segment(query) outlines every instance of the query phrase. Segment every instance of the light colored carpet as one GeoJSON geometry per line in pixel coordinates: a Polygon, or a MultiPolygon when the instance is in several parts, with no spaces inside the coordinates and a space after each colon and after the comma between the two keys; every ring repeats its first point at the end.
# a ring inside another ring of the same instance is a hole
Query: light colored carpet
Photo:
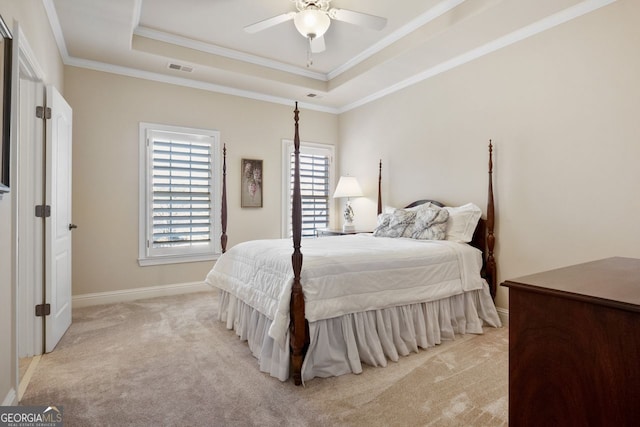
{"type": "Polygon", "coordinates": [[[74,310],[73,324],[54,352],[43,356],[21,402],[25,405],[63,405],[65,426],[331,426],[335,425],[364,426],[506,426],[508,417],[508,329],[486,328],[484,335],[467,335],[390,363],[387,368],[365,368],[363,374],[309,380],[304,388],[295,386],[291,380],[283,383],[260,372],[246,344],[217,321],[217,294],[213,291],[86,308],[74,310]]]}

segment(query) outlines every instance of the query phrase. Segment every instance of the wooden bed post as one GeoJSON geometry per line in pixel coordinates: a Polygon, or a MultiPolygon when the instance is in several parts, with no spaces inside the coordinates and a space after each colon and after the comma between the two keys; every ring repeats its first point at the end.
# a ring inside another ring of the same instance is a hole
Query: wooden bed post
{"type": "Polygon", "coordinates": [[[223,150],[222,183],[222,191],[221,214],[221,243],[222,253],[226,252],[227,241],[228,237],[226,233],[227,229],[227,206],[226,183],[226,144],[223,144],[223,150]]]}
{"type": "Polygon", "coordinates": [[[378,196],[377,213],[379,216],[382,212],[382,200],[381,191],[382,171],[382,161],[380,158],[379,164],[379,168],[378,187],[378,196]]]}
{"type": "Polygon", "coordinates": [[[487,229],[487,249],[488,253],[486,266],[489,279],[489,285],[492,298],[495,298],[496,294],[497,274],[497,268],[494,254],[495,238],[494,234],[495,214],[494,209],[493,180],[492,175],[493,171],[492,150],[492,142],[490,139],[489,144],[489,177],[488,190],[487,213],[487,219],[486,223],[487,229]]]}
{"type": "Polygon", "coordinates": [[[300,279],[303,257],[301,251],[302,219],[300,176],[299,154],[300,150],[299,127],[299,115],[297,101],[294,112],[295,131],[294,138],[294,175],[292,211],[293,247],[292,262],[294,275],[290,305],[290,332],[291,360],[295,385],[300,385],[302,382],[301,372],[305,349],[308,341],[308,336],[305,317],[305,305],[304,296],[300,279]]]}

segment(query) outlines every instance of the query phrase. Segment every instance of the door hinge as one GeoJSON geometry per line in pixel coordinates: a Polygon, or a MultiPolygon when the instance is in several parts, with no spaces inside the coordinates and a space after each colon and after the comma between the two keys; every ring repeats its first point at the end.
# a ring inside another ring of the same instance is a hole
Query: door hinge
{"type": "Polygon", "coordinates": [[[51,215],[51,206],[49,205],[38,205],[36,206],[35,207],[35,216],[40,218],[44,218],[52,216],[51,215]]]}
{"type": "Polygon", "coordinates": [[[46,303],[48,304],[40,304],[35,306],[35,313],[36,317],[42,317],[50,315],[51,309],[50,304],[46,303]]]}
{"type": "Polygon", "coordinates": [[[42,106],[37,106],[36,109],[36,117],[42,119],[51,119],[51,108],[47,107],[46,108],[42,106]]]}

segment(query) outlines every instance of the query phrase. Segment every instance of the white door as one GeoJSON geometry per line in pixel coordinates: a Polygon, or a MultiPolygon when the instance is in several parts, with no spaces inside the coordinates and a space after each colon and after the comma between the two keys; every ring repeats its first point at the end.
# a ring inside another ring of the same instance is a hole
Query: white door
{"type": "Polygon", "coordinates": [[[46,167],[46,205],[50,206],[50,216],[46,218],[45,231],[45,303],[50,304],[50,313],[45,319],[46,352],[51,352],[71,324],[72,271],[71,266],[71,193],[72,109],[54,87],[48,85],[46,96],[47,107],[51,109],[51,117],[46,122],[46,167]]]}

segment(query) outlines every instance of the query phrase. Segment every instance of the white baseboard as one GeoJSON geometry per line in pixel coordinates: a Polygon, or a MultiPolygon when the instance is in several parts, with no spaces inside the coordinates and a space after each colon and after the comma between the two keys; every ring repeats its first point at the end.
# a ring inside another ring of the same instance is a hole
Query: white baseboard
{"type": "Polygon", "coordinates": [[[41,355],[35,355],[31,360],[27,369],[20,382],[18,389],[18,401],[21,401],[34,373],[41,358],[41,355]]]}
{"type": "MultiPolygon", "coordinates": [[[[113,303],[124,302],[157,297],[183,294],[188,293],[206,291],[212,291],[212,287],[203,282],[188,283],[165,285],[106,292],[82,294],[73,296],[72,306],[78,308],[113,303]]],[[[497,311],[501,321],[504,326],[508,326],[509,322],[509,310],[501,307],[497,307],[497,311]]]]}
{"type": "Polygon", "coordinates": [[[504,326],[508,327],[509,323],[509,310],[504,308],[497,307],[496,309],[500,319],[503,325],[504,326]]]}
{"type": "Polygon", "coordinates": [[[15,389],[11,388],[8,393],[4,399],[2,403],[2,406],[17,406],[18,404],[17,394],[15,389]]]}
{"type": "Polygon", "coordinates": [[[98,305],[132,301],[142,299],[204,291],[212,291],[212,288],[204,282],[194,282],[192,283],[187,283],[166,285],[105,292],[74,295],[72,298],[72,307],[78,308],[98,305]]]}

